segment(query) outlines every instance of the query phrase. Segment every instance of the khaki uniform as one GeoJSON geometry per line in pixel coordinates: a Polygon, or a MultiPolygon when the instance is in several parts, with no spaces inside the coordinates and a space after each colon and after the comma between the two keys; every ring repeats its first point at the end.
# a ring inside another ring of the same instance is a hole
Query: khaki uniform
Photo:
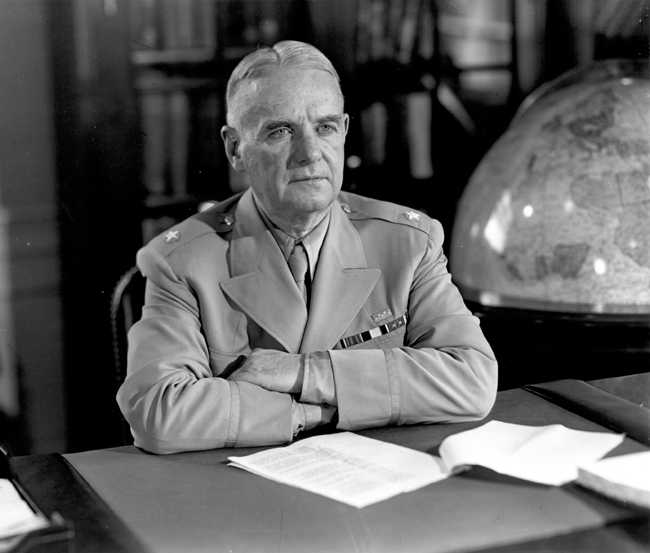
{"type": "Polygon", "coordinates": [[[330,225],[320,253],[311,294],[309,314],[274,237],[261,220],[249,190],[183,222],[152,241],[138,253],[138,265],[148,280],[143,317],[129,333],[128,375],[118,394],[118,403],[131,426],[136,446],[158,453],[287,443],[292,440],[292,397],[243,382],[232,382],[219,377],[229,364],[256,348],[313,354],[300,401],[318,403],[324,400],[319,382],[333,375],[338,411],[337,429],[354,430],[376,426],[465,421],[485,417],[495,400],[498,365],[476,319],[465,306],[446,269],[446,259],[442,251],[443,232],[440,223],[407,208],[342,192],[332,207],[330,225]]]}

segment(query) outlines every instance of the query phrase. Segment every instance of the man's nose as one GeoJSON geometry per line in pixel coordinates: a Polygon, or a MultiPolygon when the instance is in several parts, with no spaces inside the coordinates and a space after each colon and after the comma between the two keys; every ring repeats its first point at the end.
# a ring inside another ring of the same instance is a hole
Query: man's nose
{"type": "Polygon", "coordinates": [[[293,156],[294,162],[300,165],[307,165],[317,162],[321,157],[321,149],[317,137],[314,132],[308,132],[310,131],[301,133],[295,138],[295,142],[293,156]]]}

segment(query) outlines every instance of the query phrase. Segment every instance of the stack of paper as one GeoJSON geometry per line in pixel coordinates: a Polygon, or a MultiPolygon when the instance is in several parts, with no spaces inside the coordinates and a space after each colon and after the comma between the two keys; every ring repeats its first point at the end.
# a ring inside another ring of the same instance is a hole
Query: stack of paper
{"type": "Polygon", "coordinates": [[[286,447],[268,450],[245,457],[228,457],[232,465],[276,481],[313,492],[359,508],[378,502],[398,494],[414,490],[447,477],[438,459],[428,454],[345,432],[305,439],[286,447]]]}
{"type": "Polygon", "coordinates": [[[577,480],[578,484],[604,495],[623,502],[650,509],[650,451],[639,453],[619,456],[602,460],[580,468],[577,480]]]}

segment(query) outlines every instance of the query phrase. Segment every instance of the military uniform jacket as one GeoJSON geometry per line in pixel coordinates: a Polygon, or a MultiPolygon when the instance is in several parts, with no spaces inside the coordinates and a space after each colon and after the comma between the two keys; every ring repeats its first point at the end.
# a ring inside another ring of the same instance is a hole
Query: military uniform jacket
{"type": "MultiPolygon", "coordinates": [[[[192,217],[158,237],[138,252],[138,266],[147,279],[146,298],[142,319],[130,329],[127,376],[118,393],[118,402],[131,427],[137,446],[157,453],[286,443],[292,440],[292,397],[247,383],[230,381],[220,377],[227,365],[258,347],[297,353],[310,353],[315,363],[324,357],[331,364],[338,408],[337,428],[351,430],[377,426],[463,421],[481,418],[491,410],[496,394],[497,363],[475,317],[468,311],[447,270],[440,223],[406,208],[342,192],[333,205],[328,231],[321,249],[312,288],[309,314],[274,237],[260,217],[250,190],[192,217]]],[[[298,401],[320,403],[322,399],[316,372],[306,382],[298,401]]]]}

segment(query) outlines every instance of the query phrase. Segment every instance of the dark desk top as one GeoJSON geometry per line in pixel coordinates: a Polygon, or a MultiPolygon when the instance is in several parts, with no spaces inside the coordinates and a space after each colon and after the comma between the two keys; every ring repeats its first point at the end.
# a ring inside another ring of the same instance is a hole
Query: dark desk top
{"type": "MultiPolygon", "coordinates": [[[[261,448],[184,453],[167,456],[148,455],[134,447],[124,447],[65,455],[66,459],[117,516],[117,522],[132,533],[121,550],[136,551],[140,546],[153,552],[198,552],[205,551],[370,552],[533,551],[646,552],[649,545],[647,515],[622,507],[571,484],[558,488],[538,485],[506,477],[481,468],[359,510],[311,493],[285,486],[226,465],[228,456],[249,454],[261,448]]],[[[602,427],[523,390],[500,392],[489,419],[529,425],[561,424],[579,430],[606,431],[602,427]]],[[[448,435],[479,426],[486,421],[457,424],[374,429],[362,432],[365,436],[435,454],[441,441],[448,435]]],[[[609,455],[630,453],[649,449],[628,438],[609,455]]],[[[18,472],[27,472],[38,456],[15,459],[18,472]]]]}

